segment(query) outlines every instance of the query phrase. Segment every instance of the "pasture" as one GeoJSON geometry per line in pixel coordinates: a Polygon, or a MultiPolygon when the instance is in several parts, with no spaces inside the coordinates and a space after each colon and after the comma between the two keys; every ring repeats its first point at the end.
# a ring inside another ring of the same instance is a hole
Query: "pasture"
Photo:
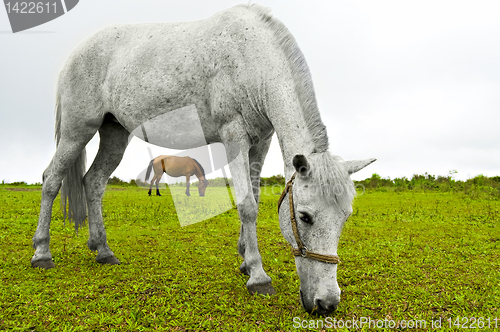
{"type": "MultiPolygon", "coordinates": [[[[245,285],[248,278],[237,270],[242,261],[236,250],[240,222],[235,208],[208,220],[180,228],[172,199],[167,190],[162,191],[162,197],[148,197],[146,188],[108,186],[103,199],[103,214],[110,247],[123,264],[116,266],[103,266],[95,262],[95,256],[86,246],[88,228],[84,227],[76,236],[72,223],[64,225],[58,197],[55,201],[51,229],[51,250],[57,268],[45,271],[30,267],[32,252],[31,239],[36,228],[40,207],[41,187],[0,185],[0,330],[39,331],[130,331],[165,330],[179,331],[222,330],[294,331],[299,322],[311,330],[320,330],[326,318],[307,314],[299,303],[299,282],[290,248],[281,236],[276,209],[279,188],[263,187],[258,220],[258,237],[265,270],[273,280],[277,296],[248,295],[245,285]]],[[[463,317],[483,318],[490,327],[500,326],[500,266],[500,201],[496,196],[458,192],[371,190],[357,196],[354,203],[354,211],[344,228],[338,252],[341,259],[337,278],[342,290],[342,299],[338,309],[329,319],[351,321],[369,317],[373,320],[425,320],[431,330],[431,321],[441,319],[443,327],[448,327],[449,321],[464,323],[463,317]]],[[[226,188],[208,186],[206,196],[215,195],[226,188]]],[[[195,190],[190,200],[202,201],[195,190]]]]}

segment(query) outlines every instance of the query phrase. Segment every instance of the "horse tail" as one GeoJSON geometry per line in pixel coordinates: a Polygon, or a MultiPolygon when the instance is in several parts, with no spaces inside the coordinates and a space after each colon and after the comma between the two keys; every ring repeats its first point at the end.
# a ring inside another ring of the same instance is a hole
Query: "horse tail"
{"type": "Polygon", "coordinates": [[[153,165],[154,159],[152,159],[149,164],[147,169],[145,178],[145,182],[147,182],[151,173],[151,172],[153,165]]]}
{"type": "Polygon", "coordinates": [[[196,159],[192,158],[191,158],[198,166],[201,170],[203,177],[205,177],[205,173],[204,169],[201,165],[196,159]]]}
{"type": "MultiPolygon", "coordinates": [[[[86,170],[86,150],[84,148],[73,164],[67,171],[62,183],[61,190],[61,207],[65,221],[67,217],[69,221],[74,223],[76,232],[78,232],[79,227],[84,224],[87,214],[87,209],[86,200],[83,182],[83,177],[86,170]]],[[[55,133],[56,145],[58,145],[61,137],[61,115],[62,111],[59,94],[56,101],[56,116],[55,133]]]]}

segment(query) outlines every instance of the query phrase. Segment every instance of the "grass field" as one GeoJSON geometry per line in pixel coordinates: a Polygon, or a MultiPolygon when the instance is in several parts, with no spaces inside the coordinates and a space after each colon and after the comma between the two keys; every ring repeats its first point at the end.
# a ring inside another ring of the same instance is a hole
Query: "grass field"
{"type": "MultiPolygon", "coordinates": [[[[51,248],[56,268],[46,271],[29,267],[32,254],[31,240],[37,224],[41,194],[40,186],[18,186],[0,185],[0,330],[35,331],[128,331],[171,330],[175,331],[226,330],[293,331],[299,324],[311,330],[321,330],[334,320],[343,322],[363,319],[403,321],[425,320],[427,329],[432,329],[431,322],[441,319],[442,327],[478,326],[478,318],[483,317],[483,326],[500,329],[500,201],[496,197],[447,192],[372,191],[356,197],[354,211],[344,229],[338,251],[342,261],[338,270],[338,281],[342,290],[342,300],[337,312],[329,318],[308,315],[300,306],[298,297],[299,281],[289,247],[280,234],[276,210],[277,196],[269,190],[262,196],[258,224],[259,243],[265,270],[272,277],[277,296],[250,296],[244,286],[248,278],[237,270],[242,261],[236,251],[239,229],[237,211],[232,209],[211,219],[180,228],[171,196],[164,189],[162,197],[148,197],[144,188],[109,187],[105,194],[103,209],[109,244],[123,265],[102,266],[95,262],[95,254],[86,249],[87,227],[76,236],[72,224],[63,224],[58,198],[54,205],[51,233],[51,248]]],[[[208,187],[207,195],[219,195],[225,188],[208,187]]],[[[192,200],[200,200],[196,188],[192,188],[192,200]]],[[[368,330],[367,324],[358,330],[368,330]]]]}

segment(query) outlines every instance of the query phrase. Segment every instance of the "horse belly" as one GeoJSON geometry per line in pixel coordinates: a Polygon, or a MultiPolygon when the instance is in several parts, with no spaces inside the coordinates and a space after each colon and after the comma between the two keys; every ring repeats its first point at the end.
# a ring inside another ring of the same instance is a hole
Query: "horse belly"
{"type": "Polygon", "coordinates": [[[195,104],[190,105],[160,114],[142,123],[139,123],[138,126],[130,130],[133,135],[147,142],[163,147],[175,149],[187,149],[207,145],[212,138],[206,139],[205,131],[209,132],[209,136],[213,137],[217,135],[211,128],[203,125],[195,104]]]}
{"type": "Polygon", "coordinates": [[[185,173],[178,170],[172,170],[168,169],[165,172],[168,176],[173,177],[177,177],[186,176],[186,174],[185,173]]]}

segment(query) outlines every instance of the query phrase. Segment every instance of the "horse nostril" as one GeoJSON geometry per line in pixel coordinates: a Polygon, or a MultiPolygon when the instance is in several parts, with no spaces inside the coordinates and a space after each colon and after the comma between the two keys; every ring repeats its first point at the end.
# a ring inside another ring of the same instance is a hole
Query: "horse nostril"
{"type": "Polygon", "coordinates": [[[317,312],[320,314],[327,314],[335,310],[335,305],[329,305],[325,303],[320,299],[316,299],[315,301],[315,305],[317,308],[317,312]]]}
{"type": "Polygon", "coordinates": [[[323,312],[327,310],[329,308],[325,306],[324,306],[323,302],[321,300],[317,300],[316,303],[317,306],[319,310],[323,312]]]}

